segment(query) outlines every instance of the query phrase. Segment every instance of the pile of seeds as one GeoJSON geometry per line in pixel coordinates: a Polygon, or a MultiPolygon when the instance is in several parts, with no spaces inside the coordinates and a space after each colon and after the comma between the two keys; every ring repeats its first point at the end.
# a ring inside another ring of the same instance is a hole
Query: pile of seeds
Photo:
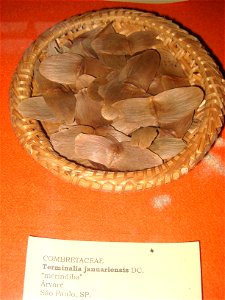
{"type": "Polygon", "coordinates": [[[161,164],[175,156],[185,148],[186,144],[183,138],[192,123],[194,113],[203,100],[204,96],[202,89],[196,86],[191,86],[186,75],[178,61],[162,44],[155,31],[142,31],[134,32],[127,36],[117,33],[114,28],[112,22],[103,28],[95,28],[62,45],[56,40],[51,42],[40,60],[36,62],[34,70],[32,97],[21,102],[18,107],[19,112],[25,117],[32,118],[40,121],[48,135],[51,143],[56,152],[67,159],[88,167],[101,170],[130,171],[147,169],[161,164]]]}

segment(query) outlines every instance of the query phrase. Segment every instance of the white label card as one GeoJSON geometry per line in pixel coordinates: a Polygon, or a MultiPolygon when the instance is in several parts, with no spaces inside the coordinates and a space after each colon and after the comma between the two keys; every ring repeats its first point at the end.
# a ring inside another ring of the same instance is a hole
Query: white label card
{"type": "Polygon", "coordinates": [[[95,300],[100,299],[109,300],[137,299],[170,300],[197,300],[202,299],[201,286],[201,272],[199,242],[175,243],[146,243],[100,242],[76,241],[29,237],[27,255],[23,300],[35,300],[56,299],[65,300],[80,299],[95,300]]]}

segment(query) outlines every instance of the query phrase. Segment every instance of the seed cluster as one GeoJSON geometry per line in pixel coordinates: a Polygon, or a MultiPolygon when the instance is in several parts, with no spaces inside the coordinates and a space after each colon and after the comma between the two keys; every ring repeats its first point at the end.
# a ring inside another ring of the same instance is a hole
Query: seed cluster
{"type": "Polygon", "coordinates": [[[202,89],[196,86],[191,86],[181,65],[157,37],[157,33],[153,31],[142,31],[134,32],[127,36],[116,32],[111,22],[103,28],[95,28],[62,45],[55,40],[50,43],[43,58],[35,64],[33,80],[33,96],[19,103],[18,110],[23,116],[41,121],[53,147],[61,156],[90,168],[117,171],[130,171],[141,170],[157,166],[177,155],[186,147],[184,136],[192,124],[194,113],[203,100],[204,96],[202,89]]]}

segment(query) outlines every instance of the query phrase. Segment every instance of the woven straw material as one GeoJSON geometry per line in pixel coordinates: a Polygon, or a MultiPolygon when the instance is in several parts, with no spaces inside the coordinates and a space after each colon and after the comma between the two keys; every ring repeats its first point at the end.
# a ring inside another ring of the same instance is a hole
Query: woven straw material
{"type": "Polygon", "coordinates": [[[108,9],[76,16],[58,24],[44,33],[27,49],[18,65],[10,86],[10,106],[12,123],[16,134],[23,147],[43,166],[55,174],[68,181],[82,186],[107,191],[128,191],[141,190],[161,185],[177,179],[195,166],[204,156],[215,141],[222,127],[224,119],[224,104],[225,84],[217,66],[197,39],[170,21],[149,13],[127,9],[108,9]],[[32,81],[34,64],[46,48],[49,42],[56,39],[63,45],[69,39],[73,39],[82,33],[97,27],[105,25],[112,21],[117,33],[128,34],[140,30],[156,29],[163,43],[180,62],[189,78],[190,84],[201,86],[205,92],[205,99],[195,113],[194,120],[200,124],[196,133],[188,131],[184,138],[187,143],[186,149],[162,165],[147,170],[131,172],[112,172],[93,170],[89,169],[67,160],[54,151],[42,126],[38,121],[22,117],[17,110],[18,103],[32,95],[32,81]]]}

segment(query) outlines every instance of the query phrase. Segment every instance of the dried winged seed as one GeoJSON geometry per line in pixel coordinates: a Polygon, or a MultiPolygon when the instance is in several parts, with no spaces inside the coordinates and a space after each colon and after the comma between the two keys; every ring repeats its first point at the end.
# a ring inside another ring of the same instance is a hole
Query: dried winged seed
{"type": "Polygon", "coordinates": [[[55,123],[56,122],[43,121],[42,119],[41,124],[43,126],[44,130],[49,138],[50,136],[51,135],[59,131],[60,130],[60,126],[62,126],[62,123],[57,122],[55,123]]]}
{"type": "Polygon", "coordinates": [[[180,87],[185,87],[190,86],[190,84],[187,78],[174,76],[164,75],[157,75],[153,80],[148,90],[148,91],[151,95],[155,95],[164,91],[175,88],[180,87]]]}
{"type": "Polygon", "coordinates": [[[111,69],[110,68],[106,66],[97,59],[88,57],[85,57],[84,60],[84,73],[95,77],[106,77],[111,71],[111,69]]]}
{"type": "Polygon", "coordinates": [[[109,166],[112,160],[114,155],[119,151],[119,143],[115,143],[111,141],[111,140],[104,137],[95,135],[88,134],[84,134],[80,133],[82,134],[77,135],[75,139],[75,150],[74,152],[76,156],[83,159],[87,159],[94,162],[99,163],[106,166],[109,166]]]}
{"type": "Polygon", "coordinates": [[[165,91],[156,95],[152,97],[156,113],[159,123],[172,123],[178,121],[184,117],[185,117],[191,113],[196,109],[197,109],[200,104],[203,100],[204,94],[200,87],[196,87],[191,86],[189,87],[185,87],[177,88],[165,91]]]}
{"type": "Polygon", "coordinates": [[[65,157],[70,160],[76,160],[80,158],[76,156],[76,155],[74,151],[75,143],[75,137],[81,133],[88,133],[90,134],[94,132],[94,129],[88,126],[77,125],[65,130],[55,133],[50,136],[50,141],[54,149],[61,155],[65,157]]]}
{"type": "Polygon", "coordinates": [[[47,51],[47,55],[48,57],[54,55],[56,55],[62,53],[62,48],[61,50],[56,40],[52,40],[52,41],[48,43],[47,51]]]}
{"type": "Polygon", "coordinates": [[[141,88],[146,91],[147,91],[159,68],[160,60],[160,56],[158,52],[154,50],[146,50],[140,54],[136,55],[128,60],[128,61],[126,65],[121,71],[119,75],[119,79],[120,81],[124,81],[132,84],[139,88],[141,88]]]}
{"type": "Polygon", "coordinates": [[[96,127],[107,125],[111,122],[104,119],[101,114],[101,110],[102,106],[100,102],[95,101],[90,98],[87,93],[87,89],[82,89],[76,96],[77,101],[76,106],[76,112],[75,119],[77,123],[78,124],[87,125],[91,126],[96,127]]]}
{"type": "Polygon", "coordinates": [[[112,70],[106,77],[107,81],[113,81],[117,79],[115,78],[117,78],[119,74],[119,70],[112,70]]]}
{"type": "Polygon", "coordinates": [[[157,154],[163,159],[169,159],[175,156],[179,153],[184,149],[186,145],[184,141],[181,139],[170,137],[162,137],[160,138],[156,138],[152,144],[149,149],[156,153],[157,154]]]}
{"type": "Polygon", "coordinates": [[[62,89],[60,88],[56,88],[58,89],[51,89],[44,93],[43,96],[47,104],[56,117],[58,121],[64,122],[69,124],[74,122],[75,115],[76,99],[73,93],[71,92],[66,92],[62,89]]]}
{"type": "Polygon", "coordinates": [[[112,122],[112,126],[119,131],[127,135],[131,134],[131,133],[141,127],[140,126],[138,123],[133,123],[125,121],[127,120],[121,119],[116,119],[112,122]]]}
{"type": "Polygon", "coordinates": [[[121,55],[103,54],[98,54],[99,60],[105,65],[113,69],[119,70],[123,68],[126,64],[127,60],[125,55],[121,55]]]}
{"type": "Polygon", "coordinates": [[[105,85],[101,86],[99,90],[100,95],[104,98],[106,104],[111,104],[117,101],[129,98],[143,97],[147,97],[150,95],[143,90],[129,83],[121,82],[120,82],[117,77],[115,80],[112,80],[105,85]]]}
{"type": "Polygon", "coordinates": [[[126,171],[133,171],[146,169],[154,167],[159,165],[163,163],[161,159],[158,155],[147,149],[141,149],[138,147],[132,146],[130,142],[122,142],[121,145],[122,146],[118,154],[113,156],[113,159],[108,167],[113,170],[126,171]]]}
{"type": "Polygon", "coordinates": [[[110,54],[119,55],[125,55],[130,54],[129,40],[125,36],[118,33],[110,33],[108,34],[100,35],[96,38],[95,38],[91,44],[96,53],[110,54]]]}
{"type": "Polygon", "coordinates": [[[21,113],[23,117],[32,118],[32,119],[41,120],[46,120],[54,122],[56,122],[56,120],[55,116],[49,107],[46,103],[44,98],[41,96],[39,97],[33,97],[26,99],[19,103],[18,108],[17,108],[20,114],[21,113]]]}
{"type": "Polygon", "coordinates": [[[88,159],[94,162],[99,163],[107,167],[108,169],[124,171],[130,171],[149,168],[163,163],[159,156],[146,149],[141,149],[138,147],[134,147],[129,144],[129,142],[118,143],[104,137],[100,136],[85,134],[79,134],[75,140],[75,154],[79,157],[88,159]]]}
{"type": "Polygon", "coordinates": [[[160,125],[161,129],[170,134],[178,138],[182,138],[190,127],[192,123],[193,115],[194,113],[192,112],[187,115],[181,118],[177,121],[171,123],[161,122],[160,125]]]}
{"type": "Polygon", "coordinates": [[[113,137],[119,142],[130,141],[131,139],[130,137],[117,130],[111,126],[102,126],[104,127],[100,127],[96,128],[95,132],[98,136],[99,135],[106,137],[112,136],[113,137]]]}
{"type": "Polygon", "coordinates": [[[117,109],[118,111],[118,118],[128,122],[131,123],[135,123],[139,125],[139,127],[155,126],[159,126],[156,118],[155,111],[151,97],[147,97],[149,98],[135,98],[127,99],[116,102],[112,104],[113,108],[117,109]]]}
{"type": "Polygon", "coordinates": [[[116,32],[113,26],[113,22],[109,22],[111,23],[106,24],[106,26],[98,32],[95,36],[97,38],[102,37],[100,36],[106,35],[112,33],[116,33],[116,32]]]}
{"type": "Polygon", "coordinates": [[[133,132],[131,136],[131,144],[134,146],[138,146],[143,149],[149,147],[157,135],[157,128],[153,127],[142,127],[133,132]]]}
{"type": "Polygon", "coordinates": [[[102,96],[99,94],[99,90],[100,86],[107,83],[107,79],[106,78],[102,78],[100,77],[98,78],[97,78],[91,82],[87,89],[88,96],[93,100],[98,101],[102,101],[104,100],[102,96]]]}
{"type": "Polygon", "coordinates": [[[171,53],[171,52],[165,49],[159,47],[157,50],[159,52],[161,59],[161,61],[160,66],[158,72],[159,74],[176,76],[181,77],[185,77],[185,74],[182,68],[180,63],[177,60],[171,53]]]}
{"type": "Polygon", "coordinates": [[[70,49],[71,52],[74,53],[84,56],[93,57],[97,57],[97,55],[93,49],[91,45],[92,40],[95,38],[96,34],[98,34],[99,33],[101,29],[99,27],[92,30],[86,32],[80,35],[74,39],[70,49]]]}
{"type": "Polygon", "coordinates": [[[103,105],[101,111],[102,116],[107,120],[114,120],[119,117],[119,111],[115,108],[109,105],[103,105]]]}
{"type": "Polygon", "coordinates": [[[95,77],[87,74],[83,74],[81,75],[77,78],[77,79],[75,83],[76,90],[80,90],[84,88],[87,88],[95,79],[95,77]]]}
{"type": "Polygon", "coordinates": [[[40,63],[39,61],[36,61],[34,68],[34,72],[32,86],[32,92],[33,96],[37,96],[41,95],[49,89],[51,89],[58,88],[60,85],[47,79],[43,76],[41,75],[39,71],[40,63]]]}
{"type": "Polygon", "coordinates": [[[47,58],[41,62],[39,70],[42,75],[48,79],[52,81],[64,84],[73,84],[80,75],[83,74],[84,66],[84,64],[82,56],[70,53],[63,53],[65,54],[51,56],[47,58]]]}
{"type": "Polygon", "coordinates": [[[144,51],[144,50],[152,48],[152,46],[158,44],[160,41],[156,39],[157,35],[157,33],[156,32],[152,30],[153,31],[140,31],[134,32],[128,36],[128,41],[129,39],[131,52],[132,55],[138,52],[144,51]]]}

